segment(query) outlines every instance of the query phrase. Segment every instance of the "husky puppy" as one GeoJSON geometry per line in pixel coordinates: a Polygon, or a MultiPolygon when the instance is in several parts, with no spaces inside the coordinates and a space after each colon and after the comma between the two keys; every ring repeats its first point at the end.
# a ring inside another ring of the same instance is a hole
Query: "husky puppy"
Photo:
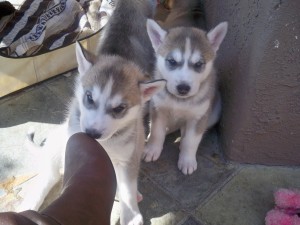
{"type": "Polygon", "coordinates": [[[116,7],[105,29],[106,29],[98,47],[98,55],[95,56],[87,51],[77,42],[76,47],[76,53],[79,75],[75,90],[75,96],[72,101],[66,123],[60,129],[62,134],[57,132],[51,135],[50,139],[46,142],[44,148],[48,149],[52,158],[47,165],[44,165],[44,173],[40,174],[40,182],[37,182],[33,192],[33,206],[31,206],[32,196],[23,204],[23,209],[27,207],[37,209],[50,189],[55,183],[59,177],[59,169],[63,160],[65,144],[69,136],[78,132],[84,132],[95,139],[105,148],[113,163],[116,172],[121,209],[120,221],[121,225],[128,224],[134,225],[143,223],[143,219],[138,207],[138,201],[141,197],[137,189],[137,182],[140,162],[144,148],[143,106],[157,92],[165,86],[165,80],[148,80],[148,76],[153,77],[155,62],[155,54],[146,30],[146,20],[154,14],[156,0],[122,0],[117,2],[116,7]],[[57,141],[57,134],[65,140],[61,148],[53,147],[57,141]]]}
{"type": "Polygon", "coordinates": [[[157,56],[157,62],[156,66],[157,70],[155,77],[157,79],[165,79],[167,82],[165,88],[152,98],[150,115],[151,119],[151,129],[143,157],[146,162],[156,161],[159,157],[163,148],[163,144],[167,133],[180,129],[181,133],[180,154],[179,153],[178,167],[185,175],[193,173],[197,168],[196,153],[204,132],[218,121],[221,108],[221,104],[216,84],[217,80],[214,65],[216,54],[227,32],[227,22],[221,23],[207,33],[200,29],[193,27],[176,27],[165,30],[158,25],[155,21],[149,19],[147,22],[147,30],[151,41],[157,56]]]}

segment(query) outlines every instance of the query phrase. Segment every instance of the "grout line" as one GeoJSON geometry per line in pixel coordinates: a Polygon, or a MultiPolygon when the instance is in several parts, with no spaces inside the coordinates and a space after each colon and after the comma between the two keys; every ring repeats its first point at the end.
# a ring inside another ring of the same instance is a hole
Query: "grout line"
{"type": "MultiPolygon", "coordinates": [[[[202,225],[206,225],[207,223],[200,218],[195,215],[196,211],[201,208],[205,205],[217,194],[233,179],[236,175],[240,173],[240,171],[245,167],[238,167],[233,169],[234,171],[227,177],[221,182],[217,182],[217,183],[211,185],[211,187],[217,186],[214,190],[210,192],[208,190],[207,193],[204,197],[199,200],[200,204],[198,204],[196,208],[192,210],[189,214],[198,222],[202,225]]],[[[177,224],[180,225],[184,225],[182,224],[177,224]]]]}
{"type": "MultiPolygon", "coordinates": [[[[149,176],[144,171],[140,170],[140,174],[141,173],[155,185],[155,187],[157,187],[165,194],[169,197],[176,202],[176,203],[180,208],[181,210],[183,206],[182,205],[178,199],[173,196],[174,195],[169,194],[169,191],[162,186],[157,182],[149,176]]],[[[181,211],[187,212],[189,211],[183,210],[181,211]]]]}
{"type": "Polygon", "coordinates": [[[194,212],[193,214],[185,216],[186,217],[182,217],[184,218],[176,224],[179,225],[184,225],[185,222],[191,217],[200,225],[204,225],[207,223],[203,223],[205,222],[201,220],[194,215],[194,212]]]}
{"type": "MultiPolygon", "coordinates": [[[[48,85],[52,83],[53,82],[55,81],[49,81],[49,84],[46,80],[46,82],[43,82],[41,85],[45,88],[52,93],[53,96],[55,96],[61,104],[62,106],[63,104],[64,109],[62,109],[65,113],[67,115],[69,108],[70,105],[73,97],[71,95],[67,100],[62,97],[59,95],[58,95],[52,90],[51,89],[48,85]]],[[[58,77],[60,78],[56,78],[59,80],[64,79],[63,77],[58,77]]]]}
{"type": "Polygon", "coordinates": [[[187,219],[191,216],[190,215],[186,215],[176,224],[179,225],[183,225],[185,221],[186,223],[187,219]]]}
{"type": "Polygon", "coordinates": [[[52,93],[53,96],[55,96],[55,99],[56,97],[61,104],[62,105],[66,106],[65,102],[57,95],[56,94],[56,93],[51,90],[47,85],[48,84],[43,84],[43,87],[47,89],[50,93],[52,93]]]}
{"type": "Polygon", "coordinates": [[[222,190],[223,190],[228,183],[236,176],[240,173],[243,168],[246,168],[243,166],[239,166],[238,168],[234,169],[233,173],[232,173],[226,178],[221,182],[220,183],[212,184],[212,186],[217,186],[214,190],[210,192],[200,200],[201,203],[197,206],[197,210],[198,208],[202,208],[205,205],[216,195],[222,190]]]}
{"type": "Polygon", "coordinates": [[[19,98],[25,94],[31,92],[35,91],[37,89],[42,87],[42,85],[41,83],[37,83],[35,84],[34,84],[19,90],[11,93],[7,95],[0,98],[0,105],[1,105],[14,99],[19,98]]]}
{"type": "MultiPolygon", "coordinates": [[[[140,173],[148,179],[149,179],[150,182],[164,194],[173,200],[176,204],[176,210],[183,212],[184,214],[183,218],[177,223],[177,225],[181,225],[191,216],[196,219],[196,218],[194,215],[194,213],[195,209],[190,210],[186,210],[179,200],[172,195],[169,191],[162,186],[148,175],[147,174],[147,173],[142,170],[140,170],[140,173]]],[[[200,220],[198,219],[197,219],[198,221],[200,220]]]]}
{"type": "Polygon", "coordinates": [[[71,99],[70,99],[66,102],[67,101],[63,101],[63,99],[55,94],[46,84],[45,87],[45,88],[51,92],[60,103],[62,106],[61,111],[58,112],[63,112],[63,119],[60,124],[64,122],[65,121],[66,121],[67,116],[69,112],[69,108],[71,107],[69,107],[71,103],[71,99]]]}

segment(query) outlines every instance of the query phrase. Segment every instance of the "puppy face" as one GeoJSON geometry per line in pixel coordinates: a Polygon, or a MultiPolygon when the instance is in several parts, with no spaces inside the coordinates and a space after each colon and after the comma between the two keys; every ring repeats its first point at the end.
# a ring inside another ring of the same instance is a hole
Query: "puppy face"
{"type": "Polygon", "coordinates": [[[206,79],[212,68],[212,62],[214,58],[214,54],[212,50],[206,47],[205,45],[201,46],[198,40],[202,36],[197,34],[189,36],[184,38],[180,37],[181,29],[174,30],[167,36],[165,41],[160,48],[157,55],[157,68],[163,79],[167,79],[167,91],[179,98],[185,98],[193,96],[199,91],[199,87],[204,80],[206,79]]]}
{"type": "Polygon", "coordinates": [[[151,98],[152,95],[164,87],[164,81],[144,82],[144,76],[140,69],[134,64],[118,56],[109,56],[93,57],[78,44],[77,48],[77,54],[78,68],[80,75],[77,83],[76,96],[79,102],[80,114],[80,124],[81,130],[90,136],[101,141],[107,140],[125,129],[135,120],[141,117],[142,108],[144,103],[151,98]]]}
{"type": "Polygon", "coordinates": [[[139,94],[138,79],[141,74],[132,66],[127,66],[125,70],[125,65],[120,65],[121,62],[117,59],[102,59],[102,61],[91,67],[85,75],[81,77],[78,86],[77,98],[79,99],[80,105],[80,125],[83,132],[85,132],[94,138],[101,140],[109,139],[114,134],[127,126],[139,113],[141,106],[141,100],[139,94]]]}
{"type": "Polygon", "coordinates": [[[213,68],[213,63],[217,51],[227,31],[227,24],[222,25],[221,29],[217,27],[213,30],[207,34],[203,31],[199,29],[180,27],[171,29],[167,32],[160,28],[158,24],[151,20],[147,22],[147,30],[153,46],[157,54],[157,67],[158,73],[162,78],[167,80],[166,89],[169,93],[179,98],[187,98],[193,96],[198,92],[201,85],[208,76],[213,68]]]}

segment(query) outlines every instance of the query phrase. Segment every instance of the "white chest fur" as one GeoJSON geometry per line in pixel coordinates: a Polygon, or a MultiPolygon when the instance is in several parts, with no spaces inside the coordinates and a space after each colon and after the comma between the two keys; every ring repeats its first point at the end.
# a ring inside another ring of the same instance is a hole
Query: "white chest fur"
{"type": "Polygon", "coordinates": [[[188,120],[192,119],[199,120],[207,111],[210,105],[211,101],[207,99],[201,102],[199,102],[192,100],[186,100],[178,101],[167,95],[162,96],[164,97],[158,96],[154,96],[153,99],[153,103],[156,109],[164,112],[173,120],[188,120]]]}

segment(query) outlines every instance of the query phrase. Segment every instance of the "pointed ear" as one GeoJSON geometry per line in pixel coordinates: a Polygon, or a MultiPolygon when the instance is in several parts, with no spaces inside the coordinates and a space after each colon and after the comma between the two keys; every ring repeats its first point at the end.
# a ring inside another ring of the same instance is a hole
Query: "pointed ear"
{"type": "Polygon", "coordinates": [[[80,75],[82,75],[86,73],[88,69],[92,66],[95,60],[95,56],[94,56],[90,53],[84,49],[80,43],[81,42],[76,42],[76,57],[78,65],[78,70],[80,75]]]}
{"type": "Polygon", "coordinates": [[[150,100],[152,96],[164,88],[166,83],[166,80],[160,79],[161,80],[156,80],[145,82],[143,82],[139,83],[140,90],[142,95],[143,102],[146,102],[150,100]]]}
{"type": "Polygon", "coordinates": [[[160,27],[155,21],[151,19],[147,19],[147,31],[153,47],[156,52],[157,50],[163,41],[167,33],[167,32],[160,27]]]}
{"type": "Polygon", "coordinates": [[[215,52],[217,52],[227,32],[228,23],[226,22],[222,22],[213,29],[209,31],[207,35],[208,39],[211,44],[211,45],[215,52]]]}

